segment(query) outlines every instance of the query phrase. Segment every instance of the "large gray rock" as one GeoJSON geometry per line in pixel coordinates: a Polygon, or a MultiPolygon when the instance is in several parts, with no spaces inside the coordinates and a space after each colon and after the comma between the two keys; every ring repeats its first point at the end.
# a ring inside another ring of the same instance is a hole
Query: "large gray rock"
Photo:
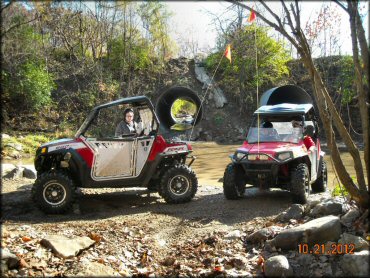
{"type": "Polygon", "coordinates": [[[293,204],[289,209],[285,211],[278,215],[277,219],[280,221],[288,221],[291,219],[301,219],[303,215],[305,210],[303,205],[297,204],[293,204]]]}
{"type": "Polygon", "coordinates": [[[224,238],[227,239],[231,240],[240,238],[242,235],[240,231],[241,230],[234,230],[232,231],[227,234],[226,234],[224,238]]]}
{"type": "Polygon", "coordinates": [[[342,213],[343,211],[342,203],[332,199],[328,199],[323,202],[316,205],[312,210],[310,214],[311,216],[315,217],[319,216],[332,215],[338,215],[342,213]]]}
{"type": "Polygon", "coordinates": [[[2,177],[5,179],[15,179],[22,178],[23,176],[24,168],[20,166],[16,166],[15,168],[7,173],[2,177]]]}
{"type": "Polygon", "coordinates": [[[357,251],[364,250],[368,250],[369,248],[369,244],[365,239],[361,238],[361,237],[346,233],[342,233],[341,237],[338,242],[339,243],[343,245],[345,244],[350,245],[348,244],[353,244],[355,248],[354,250],[357,251]]]}
{"type": "Polygon", "coordinates": [[[265,276],[268,277],[288,277],[293,276],[293,271],[286,257],[282,255],[279,255],[272,257],[265,261],[265,276]]]}
{"type": "Polygon", "coordinates": [[[109,266],[96,262],[89,262],[85,264],[83,264],[82,268],[78,274],[75,276],[92,277],[101,277],[118,276],[122,276],[112,268],[109,266]]]}
{"type": "Polygon", "coordinates": [[[35,179],[37,178],[37,173],[33,165],[24,165],[23,168],[24,168],[23,175],[24,178],[35,179]]]}
{"type": "MultiPolygon", "coordinates": [[[[200,82],[204,84],[203,87],[205,90],[208,86],[212,93],[212,97],[215,103],[216,108],[222,108],[227,102],[225,95],[224,95],[222,90],[213,82],[206,72],[205,69],[197,64],[195,64],[195,73],[196,77],[200,82]]],[[[211,93],[208,91],[209,95],[210,98],[211,94],[211,93]]]]}
{"type": "Polygon", "coordinates": [[[15,254],[11,253],[8,249],[4,248],[0,248],[2,265],[3,264],[6,265],[8,269],[13,269],[18,268],[20,261],[19,259],[15,254]]]}
{"type": "Polygon", "coordinates": [[[23,146],[21,144],[15,143],[8,143],[4,145],[6,146],[4,147],[9,147],[14,149],[18,151],[22,151],[23,150],[23,146]]]}
{"type": "Polygon", "coordinates": [[[345,274],[351,277],[369,277],[369,250],[362,250],[364,251],[356,252],[353,254],[345,254],[341,259],[341,264],[340,265],[343,272],[345,274]]]}
{"type": "Polygon", "coordinates": [[[75,256],[84,250],[95,244],[95,241],[87,237],[76,237],[71,239],[65,236],[61,235],[50,235],[45,238],[41,240],[40,244],[47,248],[50,248],[58,257],[65,258],[70,258],[75,256]]]}
{"type": "Polygon", "coordinates": [[[3,177],[8,173],[15,169],[16,167],[16,165],[8,163],[5,163],[1,165],[1,176],[3,177]]]}
{"type": "Polygon", "coordinates": [[[273,237],[274,236],[282,230],[282,227],[276,226],[270,226],[261,229],[253,233],[246,238],[246,240],[255,243],[259,243],[273,237]]]}
{"type": "Polygon", "coordinates": [[[351,227],[353,222],[360,216],[360,213],[358,209],[356,208],[351,208],[346,214],[341,217],[341,222],[344,226],[349,227],[351,227]]]}
{"type": "Polygon", "coordinates": [[[3,133],[2,135],[1,133],[1,138],[4,139],[8,139],[11,137],[7,134],[3,133]]]}
{"type": "Polygon", "coordinates": [[[340,238],[341,232],[341,226],[340,222],[339,217],[335,216],[326,216],[324,217],[318,218],[296,227],[281,231],[275,238],[266,242],[269,244],[277,248],[281,248],[287,250],[296,250],[299,243],[306,243],[310,245],[313,245],[317,243],[324,243],[328,241],[336,241],[340,238]]]}
{"type": "Polygon", "coordinates": [[[309,254],[298,254],[297,261],[300,265],[305,266],[310,266],[315,260],[313,255],[309,254]]]}

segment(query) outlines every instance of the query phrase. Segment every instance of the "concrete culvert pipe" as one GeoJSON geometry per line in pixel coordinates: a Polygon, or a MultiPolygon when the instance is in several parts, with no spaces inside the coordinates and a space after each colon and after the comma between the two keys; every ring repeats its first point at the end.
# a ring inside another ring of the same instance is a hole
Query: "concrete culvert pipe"
{"type": "Polygon", "coordinates": [[[201,101],[197,94],[191,89],[186,87],[176,86],[177,87],[172,87],[163,92],[159,97],[156,104],[156,112],[160,122],[163,127],[169,130],[174,124],[183,123],[194,125],[198,124],[202,117],[201,101]],[[200,110],[198,114],[199,108],[200,110]]]}
{"type": "Polygon", "coordinates": [[[283,103],[300,104],[312,104],[313,102],[311,97],[305,90],[298,86],[292,85],[286,85],[277,87],[267,90],[262,96],[260,102],[260,106],[267,105],[274,105],[283,103]]]}

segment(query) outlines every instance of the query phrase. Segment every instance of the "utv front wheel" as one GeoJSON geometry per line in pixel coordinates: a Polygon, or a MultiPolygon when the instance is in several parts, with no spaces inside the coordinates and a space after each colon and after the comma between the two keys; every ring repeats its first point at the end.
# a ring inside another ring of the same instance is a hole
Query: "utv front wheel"
{"type": "Polygon", "coordinates": [[[35,203],[40,209],[46,213],[51,214],[61,214],[66,212],[71,209],[75,198],[75,186],[72,179],[65,174],[58,172],[49,172],[51,173],[46,173],[37,178],[32,188],[32,198],[35,203]]]}
{"type": "Polygon", "coordinates": [[[224,173],[223,186],[224,196],[225,194],[226,199],[235,200],[240,198],[244,195],[245,191],[245,185],[244,180],[241,176],[240,173],[234,164],[230,163],[226,168],[224,173]]]}
{"type": "Polygon", "coordinates": [[[312,184],[312,188],[313,192],[325,192],[327,188],[327,168],[325,160],[320,163],[319,176],[316,181],[312,184]]]}
{"type": "Polygon", "coordinates": [[[159,194],[164,198],[167,203],[182,203],[189,202],[195,195],[197,191],[198,182],[195,173],[188,166],[179,164],[172,167],[167,170],[163,175],[160,182],[159,189],[159,194]]]}
{"type": "Polygon", "coordinates": [[[303,204],[307,203],[307,198],[309,195],[310,191],[309,176],[309,172],[308,167],[305,163],[301,163],[294,169],[291,175],[291,188],[292,198],[294,203],[303,204]]]}

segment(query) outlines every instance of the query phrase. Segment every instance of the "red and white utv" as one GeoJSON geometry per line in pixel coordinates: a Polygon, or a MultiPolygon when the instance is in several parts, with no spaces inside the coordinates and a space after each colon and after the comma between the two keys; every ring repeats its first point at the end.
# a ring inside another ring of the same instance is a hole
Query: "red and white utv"
{"type": "Polygon", "coordinates": [[[144,96],[125,98],[98,106],[92,110],[85,121],[72,139],[63,139],[44,144],[36,151],[35,166],[38,176],[32,188],[32,197],[36,205],[44,212],[54,214],[63,213],[69,210],[74,202],[76,188],[103,188],[146,187],[157,190],[159,194],[167,203],[181,203],[190,201],[194,196],[197,190],[197,177],[190,167],[195,158],[191,156],[192,146],[185,142],[166,140],[158,133],[159,121],[150,100],[144,96]],[[121,137],[115,137],[115,129],[117,125],[123,118],[123,110],[130,106],[134,111],[136,121],[140,123],[143,128],[140,135],[125,135],[121,137]],[[186,166],[186,160],[190,157],[190,163],[186,166]]]}
{"type": "Polygon", "coordinates": [[[287,85],[268,90],[261,98],[260,106],[254,113],[254,118],[247,135],[246,139],[241,147],[231,157],[232,162],[225,169],[223,185],[224,194],[227,199],[238,199],[244,194],[247,184],[264,189],[275,187],[290,190],[295,203],[306,203],[309,192],[322,192],[326,190],[327,182],[327,170],[323,152],[320,144],[318,124],[311,98],[302,88],[291,85],[287,85]],[[306,139],[312,143],[313,147],[307,146],[306,139]],[[293,127],[292,123],[298,123],[297,127],[293,127]]]}

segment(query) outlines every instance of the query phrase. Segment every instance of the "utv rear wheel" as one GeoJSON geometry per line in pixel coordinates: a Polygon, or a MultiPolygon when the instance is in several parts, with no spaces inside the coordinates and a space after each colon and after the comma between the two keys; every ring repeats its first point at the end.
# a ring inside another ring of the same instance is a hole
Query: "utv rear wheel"
{"type": "Polygon", "coordinates": [[[309,195],[310,191],[309,176],[309,172],[308,167],[305,163],[301,163],[294,169],[291,175],[291,188],[292,198],[294,203],[303,204],[307,203],[307,198],[309,195]]]}
{"type": "Polygon", "coordinates": [[[57,172],[51,172],[49,173],[45,173],[38,177],[35,182],[32,188],[32,198],[35,203],[40,209],[46,213],[51,214],[61,214],[66,212],[71,209],[75,198],[75,186],[73,180],[67,175],[63,173],[57,172]]]}
{"type": "Polygon", "coordinates": [[[163,197],[167,203],[182,203],[189,202],[195,195],[197,191],[198,182],[195,173],[188,166],[179,164],[172,167],[167,170],[164,173],[161,179],[159,187],[159,195],[163,197]]]}
{"type": "Polygon", "coordinates": [[[312,191],[315,192],[325,192],[327,188],[327,168],[326,163],[327,162],[323,161],[320,163],[319,176],[316,181],[312,184],[312,191]]]}
{"type": "Polygon", "coordinates": [[[244,195],[245,191],[245,184],[244,180],[241,176],[240,170],[238,170],[234,164],[230,163],[226,168],[224,174],[223,184],[223,188],[224,194],[227,200],[228,199],[233,200],[241,198],[244,195]]]}

